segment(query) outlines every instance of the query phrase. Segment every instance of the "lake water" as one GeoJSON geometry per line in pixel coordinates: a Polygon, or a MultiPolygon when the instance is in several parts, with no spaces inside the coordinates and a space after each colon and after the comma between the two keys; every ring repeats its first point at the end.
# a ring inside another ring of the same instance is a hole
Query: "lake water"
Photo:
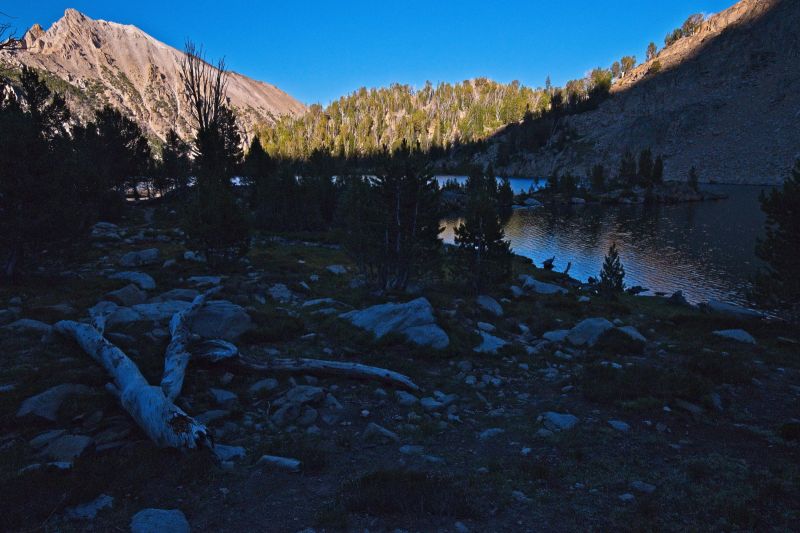
{"type": "MultiPolygon", "coordinates": [[[[750,280],[761,264],[754,252],[757,238],[763,234],[764,217],[757,198],[763,187],[734,185],[703,185],[709,190],[728,194],[729,198],[721,201],[649,206],[639,205],[600,205],[549,207],[515,210],[504,231],[515,253],[531,258],[539,267],[545,259],[556,256],[556,270],[561,271],[571,262],[570,275],[585,282],[591,276],[598,277],[605,254],[612,243],[616,241],[626,273],[626,286],[641,285],[649,290],[670,293],[680,289],[692,303],[716,299],[742,304],[747,304],[746,294],[751,286],[750,280]]],[[[443,236],[444,242],[452,243],[458,219],[446,219],[443,236]]],[[[526,191],[541,180],[511,179],[515,192],[526,191]]]]}

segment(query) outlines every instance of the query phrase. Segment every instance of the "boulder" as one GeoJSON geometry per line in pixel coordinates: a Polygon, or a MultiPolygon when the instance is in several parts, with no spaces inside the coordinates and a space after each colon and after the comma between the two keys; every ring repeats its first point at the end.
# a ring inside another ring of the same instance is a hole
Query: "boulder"
{"type": "Polygon", "coordinates": [[[713,334],[717,336],[732,340],[743,343],[752,344],[754,345],[758,343],[755,338],[750,334],[746,331],[741,329],[733,329],[729,330],[722,330],[714,331],[713,334]]]}
{"type": "Polygon", "coordinates": [[[474,348],[474,351],[478,353],[484,353],[493,354],[503,347],[508,344],[506,341],[483,331],[478,331],[482,339],[481,344],[474,348]]]}
{"type": "Polygon", "coordinates": [[[326,268],[328,272],[329,272],[336,275],[342,275],[346,273],[347,271],[346,267],[342,265],[330,265],[326,268]]]}
{"type": "Polygon", "coordinates": [[[173,289],[163,293],[150,299],[150,302],[154,303],[168,301],[176,301],[174,300],[191,302],[201,293],[194,289],[178,289],[173,289]]]}
{"type": "Polygon", "coordinates": [[[523,202],[524,206],[529,207],[542,207],[544,204],[538,200],[534,198],[528,198],[523,202]]]}
{"type": "Polygon", "coordinates": [[[249,387],[248,392],[253,395],[261,394],[275,390],[279,385],[278,381],[273,378],[266,378],[256,382],[249,387]]]}
{"type": "Polygon", "coordinates": [[[121,234],[121,229],[115,224],[107,222],[97,222],[91,229],[91,239],[99,241],[118,241],[122,239],[121,234]]]}
{"type": "Polygon", "coordinates": [[[575,416],[570,414],[565,414],[554,412],[545,412],[542,416],[542,421],[546,429],[554,432],[573,429],[580,420],[575,416]]]}
{"type": "Polygon", "coordinates": [[[90,502],[66,509],[65,514],[66,517],[73,520],[93,520],[102,509],[111,508],[113,505],[114,498],[106,494],[102,494],[90,502]]]}
{"type": "Polygon", "coordinates": [[[35,396],[26,399],[22,404],[16,415],[18,417],[33,415],[53,421],[57,420],[57,416],[58,410],[65,399],[70,396],[81,394],[89,394],[92,390],[85,385],[73,384],[62,384],[51,388],[35,396]]]}
{"type": "Polygon", "coordinates": [[[254,327],[252,320],[244,308],[225,300],[208,301],[195,315],[192,320],[191,331],[206,339],[221,339],[234,342],[245,333],[254,327]]]}
{"type": "Polygon", "coordinates": [[[138,512],[132,518],[130,525],[131,533],[189,533],[190,527],[185,515],[179,510],[168,510],[149,508],[138,512]]]}
{"type": "Polygon", "coordinates": [[[21,334],[28,334],[44,336],[48,336],[52,331],[52,327],[45,323],[37,320],[22,318],[4,326],[3,329],[12,331],[21,334]]]}
{"type": "Polygon", "coordinates": [[[293,295],[291,290],[284,284],[279,283],[271,286],[268,290],[268,292],[272,299],[282,303],[288,302],[293,299],[293,295]]]}
{"type": "Polygon", "coordinates": [[[609,420],[608,423],[612,428],[618,431],[626,433],[630,430],[630,425],[624,421],[614,420],[609,420]]]}
{"type": "Polygon", "coordinates": [[[567,341],[576,346],[589,347],[593,346],[605,332],[614,327],[612,323],[604,318],[590,318],[582,321],[572,328],[566,337],[567,341]]]}
{"type": "Polygon", "coordinates": [[[141,290],[153,290],[156,286],[155,280],[149,275],[141,272],[127,271],[118,272],[109,276],[109,279],[118,280],[124,280],[136,284],[141,290]]]}
{"type": "Polygon", "coordinates": [[[742,307],[737,305],[716,300],[709,300],[706,305],[711,310],[715,312],[745,319],[760,318],[764,317],[763,313],[750,309],[742,307]]]}
{"type": "Polygon", "coordinates": [[[122,256],[119,261],[119,265],[126,267],[133,267],[156,264],[160,259],[160,251],[156,248],[144,249],[146,250],[132,251],[127,253],[122,256]]]}
{"type": "Polygon", "coordinates": [[[633,340],[642,343],[646,343],[647,339],[633,326],[624,326],[622,327],[618,327],[617,330],[625,334],[633,340]]]}
{"type": "Polygon", "coordinates": [[[493,298],[489,296],[485,295],[481,295],[476,298],[476,303],[480,308],[496,317],[503,317],[503,310],[499,303],[493,298]]]}
{"type": "Polygon", "coordinates": [[[67,462],[81,456],[89,446],[93,445],[93,439],[85,435],[78,435],[66,434],[50,441],[44,449],[43,454],[56,461],[61,462],[67,462]]]}
{"type": "Polygon", "coordinates": [[[418,403],[419,399],[415,396],[405,391],[395,391],[395,397],[400,405],[406,407],[410,407],[418,403]]]}
{"type": "Polygon", "coordinates": [[[362,435],[362,439],[366,442],[399,442],[400,440],[399,436],[395,433],[375,423],[370,423],[365,429],[362,435]]]}
{"type": "Polygon", "coordinates": [[[561,330],[557,330],[545,332],[542,336],[546,341],[558,343],[563,342],[571,331],[563,329],[561,330]]]}
{"type": "Polygon", "coordinates": [[[128,307],[144,303],[147,299],[147,295],[135,284],[132,283],[122,288],[110,292],[105,295],[105,299],[113,302],[125,307],[128,307]]]}
{"type": "Polygon", "coordinates": [[[323,388],[306,385],[298,385],[289,390],[285,395],[288,401],[294,403],[302,405],[308,403],[316,403],[322,400],[325,394],[323,388]]]}
{"type": "Polygon", "coordinates": [[[523,289],[542,295],[562,294],[566,294],[568,293],[567,289],[554,284],[539,281],[528,275],[523,275],[519,278],[523,285],[523,289]]]}
{"type": "Polygon", "coordinates": [[[227,390],[214,388],[210,388],[209,392],[213,398],[216,404],[226,408],[229,408],[236,404],[238,400],[238,396],[234,393],[227,390]]]}
{"type": "Polygon", "coordinates": [[[389,333],[398,333],[404,335],[409,341],[422,346],[429,346],[436,349],[445,349],[449,344],[449,336],[436,324],[432,306],[426,298],[422,297],[406,303],[389,303],[377,305],[361,310],[344,313],[340,317],[363,329],[370,331],[379,339],[389,333]]]}

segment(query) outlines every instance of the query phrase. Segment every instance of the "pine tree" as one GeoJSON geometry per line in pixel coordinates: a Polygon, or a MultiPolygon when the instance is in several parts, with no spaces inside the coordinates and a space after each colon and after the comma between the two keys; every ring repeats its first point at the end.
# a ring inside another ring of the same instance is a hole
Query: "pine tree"
{"type": "Polygon", "coordinates": [[[157,188],[162,195],[170,190],[177,189],[182,189],[187,186],[190,173],[189,145],[182,140],[174,129],[170,129],[167,133],[161,151],[161,159],[157,174],[156,183],[157,188]]]}
{"type": "Polygon", "coordinates": [[[695,191],[699,191],[699,179],[698,174],[696,169],[693,165],[690,169],[688,179],[688,185],[695,191]]]}
{"type": "Polygon", "coordinates": [[[784,183],[782,187],[774,189],[768,194],[762,193],[760,199],[762,211],[766,214],[765,237],[759,240],[756,249],[757,256],[767,264],[765,271],[757,280],[756,286],[758,299],[765,303],[787,309],[795,320],[800,319],[800,250],[800,158],[795,164],[792,174],[784,183]]]}
{"type": "Polygon", "coordinates": [[[628,186],[632,186],[636,184],[637,180],[637,167],[636,160],[632,152],[628,150],[624,154],[621,160],[619,174],[620,181],[628,186]]]}
{"type": "Polygon", "coordinates": [[[245,254],[249,247],[249,221],[233,190],[232,179],[238,172],[242,161],[241,139],[233,112],[225,105],[226,97],[227,71],[222,60],[215,68],[202,57],[202,52],[191,43],[187,43],[181,70],[184,91],[193,114],[196,130],[193,146],[195,155],[196,185],[193,189],[192,198],[186,210],[185,228],[191,242],[205,253],[208,260],[213,263],[226,262],[245,254]]]}
{"type": "Polygon", "coordinates": [[[590,179],[592,192],[597,193],[601,193],[605,190],[606,184],[605,170],[602,164],[593,165],[590,179]]]}
{"type": "Polygon", "coordinates": [[[664,168],[664,164],[663,157],[659,155],[655,159],[653,164],[652,177],[652,182],[655,184],[659,184],[663,183],[664,168]]]}
{"type": "Polygon", "coordinates": [[[653,60],[657,56],[658,50],[657,46],[654,42],[650,42],[647,49],[647,59],[648,61],[653,60]]]}
{"type": "Polygon", "coordinates": [[[652,185],[653,179],[653,173],[654,163],[650,149],[645,149],[640,152],[638,167],[638,176],[646,187],[652,185]]]}
{"type": "Polygon", "coordinates": [[[602,292],[609,294],[617,293],[623,291],[625,286],[624,283],[625,270],[622,264],[617,250],[616,243],[613,242],[605,258],[600,275],[600,288],[602,292]]]}
{"type": "MultiPolygon", "coordinates": [[[[498,188],[498,203],[499,215],[502,223],[505,224],[511,217],[513,213],[514,193],[509,180],[507,177],[503,177],[500,185],[498,188]]],[[[490,172],[488,173],[490,176],[494,174],[490,172]]]]}
{"type": "Polygon", "coordinates": [[[150,168],[151,154],[150,148],[140,126],[133,120],[125,116],[115,108],[107,105],[95,113],[93,124],[97,132],[97,141],[99,145],[98,157],[95,163],[100,171],[111,180],[111,185],[124,195],[129,189],[138,199],[138,185],[145,180],[145,176],[150,168]]]}
{"type": "Polygon", "coordinates": [[[463,221],[455,230],[455,242],[462,254],[465,275],[471,280],[471,284],[475,291],[480,292],[485,286],[505,281],[510,277],[512,255],[509,242],[505,240],[497,203],[497,184],[494,177],[485,175],[478,169],[474,169],[468,178],[466,185],[468,199],[463,221]]]}

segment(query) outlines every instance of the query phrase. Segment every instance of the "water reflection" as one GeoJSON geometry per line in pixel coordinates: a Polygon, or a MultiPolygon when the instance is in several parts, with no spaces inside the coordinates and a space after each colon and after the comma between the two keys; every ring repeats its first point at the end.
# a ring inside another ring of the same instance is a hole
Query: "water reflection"
{"type": "MultiPolygon", "coordinates": [[[[506,234],[515,252],[532,259],[539,265],[546,259],[556,255],[556,268],[560,270],[572,261],[571,275],[582,280],[598,275],[604,256],[612,242],[617,242],[626,272],[626,283],[668,293],[681,289],[690,301],[698,302],[714,298],[745,304],[751,277],[760,264],[754,254],[756,240],[762,232],[764,217],[759,208],[758,197],[761,187],[716,185],[708,188],[729,194],[729,199],[717,202],[654,206],[633,205],[617,206],[568,206],[556,208],[523,209],[515,211],[506,228],[506,234]]],[[[443,237],[446,242],[453,242],[453,232],[458,219],[444,220],[446,228],[443,237]]]]}

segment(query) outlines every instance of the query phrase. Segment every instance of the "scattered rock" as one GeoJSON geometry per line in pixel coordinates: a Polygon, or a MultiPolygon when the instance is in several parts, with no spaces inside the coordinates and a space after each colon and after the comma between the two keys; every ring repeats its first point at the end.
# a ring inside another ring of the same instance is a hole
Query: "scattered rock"
{"type": "Polygon", "coordinates": [[[623,432],[627,433],[630,429],[630,425],[625,422],[617,420],[609,420],[608,423],[613,429],[623,432]]]}
{"type": "Polygon", "coordinates": [[[135,284],[142,290],[154,290],[156,286],[155,280],[147,274],[141,272],[127,271],[122,272],[118,272],[109,276],[109,279],[118,280],[125,280],[135,284]]]}
{"type": "Polygon", "coordinates": [[[216,404],[221,406],[225,408],[230,408],[235,405],[238,401],[238,396],[234,393],[227,390],[214,388],[210,388],[209,391],[213,398],[216,404]]]}
{"type": "Polygon", "coordinates": [[[581,346],[590,347],[594,345],[605,332],[614,327],[611,322],[604,318],[590,318],[582,321],[570,330],[566,338],[570,343],[576,346],[581,346]]]}
{"type": "Polygon", "coordinates": [[[197,312],[192,320],[191,331],[207,339],[221,339],[234,342],[245,333],[254,327],[253,321],[243,307],[226,300],[217,300],[208,302],[197,312]]]}
{"type": "Polygon", "coordinates": [[[66,434],[54,439],[47,444],[42,453],[56,461],[67,462],[81,456],[89,446],[94,442],[90,436],[66,434]]]}
{"type": "Polygon", "coordinates": [[[132,283],[124,287],[110,292],[105,295],[105,299],[106,299],[122,306],[128,307],[139,304],[145,303],[147,299],[147,294],[136,285],[132,283]]]}
{"type": "Polygon", "coordinates": [[[268,290],[269,295],[275,300],[283,303],[290,302],[293,298],[293,294],[291,290],[284,284],[279,283],[271,286],[268,290]]]}
{"type": "Polygon", "coordinates": [[[279,385],[278,381],[272,378],[266,378],[256,382],[250,386],[248,390],[250,394],[255,395],[270,392],[276,389],[279,385]]]}
{"type": "Polygon", "coordinates": [[[542,338],[550,342],[559,343],[563,342],[567,337],[571,330],[561,329],[563,330],[557,330],[545,332],[542,336],[542,338]]]}
{"type": "Polygon", "coordinates": [[[160,253],[157,248],[148,249],[137,251],[131,251],[122,256],[119,262],[120,265],[126,267],[133,267],[156,264],[159,260],[160,253]]]}
{"type": "Polygon", "coordinates": [[[720,330],[712,332],[714,335],[732,340],[743,343],[752,344],[754,345],[758,343],[753,336],[746,331],[742,329],[733,329],[729,330],[720,330]]]}
{"type": "Polygon", "coordinates": [[[633,340],[642,343],[646,343],[647,339],[633,326],[624,326],[622,327],[618,327],[617,330],[625,334],[633,340]]]}
{"type": "Polygon", "coordinates": [[[567,289],[554,284],[539,281],[528,275],[523,275],[518,278],[522,281],[524,289],[541,295],[564,294],[568,293],[567,289]]]}
{"type": "Polygon", "coordinates": [[[716,300],[709,300],[706,304],[707,307],[714,312],[735,316],[739,318],[763,318],[763,313],[750,309],[742,307],[737,305],[716,300]]]}
{"type": "Polygon", "coordinates": [[[342,275],[347,273],[347,268],[342,265],[330,265],[326,267],[326,270],[331,273],[337,275],[342,275]]]}
{"type": "Polygon", "coordinates": [[[130,525],[131,533],[190,533],[190,527],[185,515],[179,510],[166,510],[150,508],[138,512],[132,518],[130,525]]]}
{"type": "Polygon", "coordinates": [[[654,485],[637,480],[630,483],[630,488],[634,491],[647,494],[651,494],[655,492],[656,488],[654,485]]]}
{"type": "Polygon", "coordinates": [[[323,388],[306,385],[299,385],[287,391],[286,396],[287,400],[293,403],[303,405],[307,403],[316,403],[323,399],[325,394],[323,388]]]}
{"type": "Polygon", "coordinates": [[[295,459],[288,458],[268,455],[263,455],[258,461],[258,465],[267,465],[281,470],[285,470],[291,472],[299,472],[303,463],[295,459]]]}
{"type": "Polygon", "coordinates": [[[400,440],[399,436],[395,433],[375,423],[370,423],[365,429],[362,435],[363,440],[370,442],[380,441],[387,442],[399,442],[400,440]]]}
{"type": "Polygon", "coordinates": [[[371,331],[378,339],[389,333],[398,333],[403,335],[410,341],[418,345],[427,346],[437,349],[445,349],[449,344],[449,336],[436,324],[431,303],[425,298],[419,298],[403,304],[391,303],[381,304],[358,311],[348,312],[340,316],[358,327],[371,331]]]}
{"type": "Polygon", "coordinates": [[[499,303],[493,298],[487,295],[481,295],[476,298],[476,303],[480,308],[496,317],[503,317],[503,310],[499,303]]]}
{"type": "Polygon", "coordinates": [[[151,298],[150,302],[154,303],[170,301],[178,301],[191,302],[201,293],[194,289],[187,289],[180,288],[176,289],[173,289],[155,297],[151,298]]]}
{"type": "Polygon", "coordinates": [[[478,331],[482,339],[481,344],[474,348],[474,351],[478,353],[486,353],[493,354],[503,347],[508,344],[505,340],[499,338],[483,331],[478,331]]]}
{"type": "Polygon", "coordinates": [[[46,323],[36,320],[24,318],[15,321],[2,327],[4,329],[9,330],[19,334],[28,334],[46,337],[52,333],[52,327],[46,323]]]}
{"type": "Polygon", "coordinates": [[[73,520],[93,520],[101,510],[107,508],[111,508],[113,505],[114,498],[106,494],[102,494],[91,502],[66,509],[65,514],[66,517],[73,520]]]}
{"type": "Polygon", "coordinates": [[[635,501],[635,496],[629,493],[625,493],[621,495],[620,494],[619,498],[622,502],[629,503],[635,501]]]}
{"type": "Polygon", "coordinates": [[[569,414],[564,414],[553,412],[546,412],[542,414],[542,420],[544,425],[547,430],[555,432],[560,431],[573,429],[578,424],[579,420],[576,416],[569,414]]]}
{"type": "Polygon", "coordinates": [[[424,397],[420,400],[420,404],[425,411],[428,412],[436,411],[444,407],[443,403],[431,397],[424,397]]]}
{"type": "Polygon", "coordinates": [[[29,415],[35,415],[53,421],[57,420],[57,413],[60,406],[67,397],[72,395],[87,394],[91,393],[91,389],[83,385],[75,384],[63,384],[51,388],[35,396],[29,398],[24,401],[17,413],[16,417],[21,417],[29,415]]]}
{"type": "Polygon", "coordinates": [[[496,436],[504,433],[506,430],[499,428],[492,428],[482,431],[478,436],[479,440],[487,440],[496,436]]]}
{"type": "Polygon", "coordinates": [[[218,444],[214,445],[214,453],[220,461],[230,461],[239,458],[244,458],[246,455],[246,449],[240,446],[233,446],[218,444]]]}
{"type": "Polygon", "coordinates": [[[406,407],[410,407],[417,404],[420,400],[415,396],[405,391],[397,390],[399,391],[395,391],[395,397],[400,405],[406,407]]]}

